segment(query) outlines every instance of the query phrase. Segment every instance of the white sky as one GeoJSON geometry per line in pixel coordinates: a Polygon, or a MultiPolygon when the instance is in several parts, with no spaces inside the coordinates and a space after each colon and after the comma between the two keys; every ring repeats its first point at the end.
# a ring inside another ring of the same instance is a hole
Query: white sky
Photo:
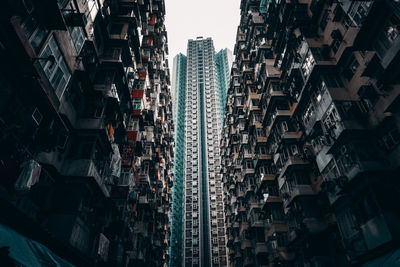
{"type": "Polygon", "coordinates": [[[166,28],[168,35],[169,59],[169,66],[172,71],[173,58],[177,53],[182,53],[186,55],[187,43],[188,39],[196,39],[197,36],[210,37],[213,39],[215,49],[217,53],[221,49],[228,48],[233,51],[236,38],[236,31],[240,21],[240,0],[165,0],[166,8],[166,28]]]}

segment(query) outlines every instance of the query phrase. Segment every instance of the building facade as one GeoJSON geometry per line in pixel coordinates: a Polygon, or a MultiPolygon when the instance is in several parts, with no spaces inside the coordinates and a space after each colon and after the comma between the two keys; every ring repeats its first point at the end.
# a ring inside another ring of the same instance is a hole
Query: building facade
{"type": "Polygon", "coordinates": [[[183,240],[184,193],[184,185],[185,143],[185,120],[186,98],[186,78],[187,58],[184,54],[179,54],[174,57],[172,80],[171,87],[173,95],[175,131],[174,164],[174,182],[172,199],[171,220],[170,257],[169,266],[182,266],[183,262],[183,240]]]}
{"type": "Polygon", "coordinates": [[[5,216],[0,218],[1,246],[0,262],[14,262],[15,266],[38,266],[44,264],[51,266],[164,266],[168,263],[169,217],[173,171],[173,130],[172,103],[169,88],[168,48],[166,28],[164,24],[165,4],[163,0],[124,1],[120,0],[86,1],[65,0],[39,1],[15,0],[2,3],[0,31],[0,147],[0,209],[5,216]]]}
{"type": "Polygon", "coordinates": [[[220,105],[220,109],[221,125],[223,125],[223,121],[225,116],[225,111],[227,92],[229,87],[230,75],[232,65],[233,61],[233,56],[231,50],[226,48],[220,50],[215,56],[216,68],[218,80],[219,95],[220,105]]]}
{"type": "Polygon", "coordinates": [[[400,40],[399,29],[400,7],[398,1],[291,1],[241,0],[241,18],[234,51],[236,57],[232,69],[230,87],[228,92],[225,121],[221,140],[222,168],[229,265],[237,266],[395,266],[399,254],[398,243],[400,237],[395,226],[400,223],[398,208],[393,204],[398,202],[400,151],[399,116],[400,82],[399,78],[400,40]]]}
{"type": "MultiPolygon", "coordinates": [[[[177,262],[181,262],[186,266],[226,266],[225,231],[222,197],[222,184],[219,172],[220,164],[219,152],[220,114],[220,108],[219,91],[215,59],[215,52],[212,39],[199,37],[195,40],[188,40],[187,57],[180,54],[175,59],[177,64],[174,69],[175,89],[176,123],[183,126],[176,128],[176,138],[184,137],[184,142],[176,142],[175,152],[180,151],[180,156],[176,152],[177,158],[183,157],[183,171],[179,171],[184,185],[182,193],[177,199],[183,198],[183,221],[183,230],[182,243],[183,255],[177,255],[177,262]],[[186,77],[185,88],[178,86],[183,83],[182,77],[186,77]],[[186,62],[186,69],[177,66],[180,63],[186,62]],[[183,152],[179,150],[183,147],[183,152]]],[[[176,252],[171,251],[171,256],[176,252]]],[[[177,171],[179,166],[175,165],[177,171]]]]}

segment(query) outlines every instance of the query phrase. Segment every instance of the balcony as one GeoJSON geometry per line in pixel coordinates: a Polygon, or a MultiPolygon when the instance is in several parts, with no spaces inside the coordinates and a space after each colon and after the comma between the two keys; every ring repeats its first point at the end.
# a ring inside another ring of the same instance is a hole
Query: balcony
{"type": "MultiPolygon", "coordinates": [[[[247,256],[244,258],[243,265],[245,267],[250,267],[254,266],[254,258],[249,256],[247,256]]],[[[247,244],[246,243],[245,248],[247,248],[247,244]]]]}
{"type": "Polygon", "coordinates": [[[257,214],[250,217],[250,226],[253,228],[264,228],[264,221],[260,218],[260,214],[258,211],[257,214]]]}
{"type": "Polygon", "coordinates": [[[391,223],[394,219],[399,220],[399,216],[392,212],[386,211],[385,213],[379,214],[368,221],[360,227],[362,232],[363,238],[368,249],[368,250],[372,250],[376,248],[392,241],[393,240],[398,240],[399,236],[398,232],[396,229],[397,227],[391,223]]]}
{"type": "MultiPolygon", "coordinates": [[[[32,1],[28,6],[34,8],[36,14],[46,26],[47,29],[61,30],[66,31],[67,29],[66,24],[63,17],[62,11],[59,6],[63,1],[40,0],[42,1],[32,1]]],[[[22,7],[22,3],[18,3],[22,7]]]]}
{"type": "Polygon", "coordinates": [[[122,50],[121,48],[111,47],[109,47],[109,48],[105,50],[103,54],[100,56],[100,60],[101,62],[112,63],[122,63],[123,59],[122,50]]]}
{"type": "Polygon", "coordinates": [[[260,144],[265,143],[267,142],[267,138],[269,137],[263,136],[257,136],[256,138],[256,142],[260,144]]]}
{"type": "Polygon", "coordinates": [[[264,103],[262,112],[263,116],[264,118],[266,114],[270,112],[270,110],[272,107],[275,100],[279,98],[285,98],[286,96],[286,94],[278,87],[279,88],[270,89],[270,91],[264,98],[264,103]]]}
{"type": "Polygon", "coordinates": [[[147,151],[147,153],[146,151],[144,155],[143,153],[142,160],[145,161],[151,161],[153,158],[153,153],[151,151],[147,151]]]}
{"type": "Polygon", "coordinates": [[[289,156],[285,162],[279,175],[278,180],[281,179],[290,168],[301,165],[308,165],[309,163],[308,161],[304,159],[299,156],[289,156]]]}
{"type": "Polygon", "coordinates": [[[139,172],[139,179],[140,185],[146,185],[150,186],[150,177],[148,173],[141,172],[140,174],[139,172]]]}
{"type": "Polygon", "coordinates": [[[287,208],[294,199],[300,196],[305,196],[316,195],[316,191],[315,193],[311,186],[312,185],[293,185],[290,191],[288,192],[282,193],[285,195],[284,200],[284,207],[287,208]]]}
{"type": "Polygon", "coordinates": [[[265,242],[261,243],[256,243],[255,246],[255,254],[256,256],[260,256],[268,254],[268,250],[267,246],[265,242]]]}
{"type": "Polygon", "coordinates": [[[245,168],[247,169],[242,169],[242,173],[241,174],[243,178],[247,175],[253,175],[255,172],[254,168],[245,168]]]}
{"type": "Polygon", "coordinates": [[[139,198],[138,203],[141,204],[149,204],[149,200],[147,195],[142,195],[144,196],[139,196],[139,198]]]}
{"type": "MultiPolygon", "coordinates": [[[[372,171],[383,170],[389,167],[388,163],[383,155],[380,155],[378,151],[371,149],[362,148],[369,145],[366,143],[360,143],[352,142],[354,143],[346,146],[342,146],[334,157],[337,168],[338,167],[340,175],[350,181],[357,177],[361,173],[372,171]],[[367,155],[365,151],[370,152],[367,155]]],[[[330,177],[333,178],[339,178],[337,177],[330,177]]]]}
{"type": "Polygon", "coordinates": [[[129,24],[127,23],[110,23],[107,28],[109,33],[109,38],[112,40],[128,40],[128,34],[129,24]]]}
{"type": "Polygon", "coordinates": [[[284,140],[294,140],[292,139],[299,140],[302,136],[303,132],[301,131],[292,132],[290,131],[286,131],[281,134],[281,139],[284,140]]]}
{"type": "Polygon", "coordinates": [[[234,239],[232,235],[228,235],[227,247],[232,247],[233,245],[233,243],[234,239]]]}
{"type": "Polygon", "coordinates": [[[254,118],[250,121],[249,127],[262,128],[263,126],[262,127],[262,123],[261,121],[254,118]]]}
{"type": "MultiPolygon", "coordinates": [[[[332,98],[329,90],[324,86],[319,98],[314,101],[311,101],[305,109],[305,114],[303,120],[304,125],[305,129],[307,135],[311,132],[314,127],[316,122],[321,120],[332,103],[332,98]]],[[[335,88],[336,91],[342,90],[342,88],[335,88]]]]}
{"type": "Polygon", "coordinates": [[[248,149],[244,149],[244,152],[243,150],[242,155],[243,159],[253,159],[254,157],[254,153],[250,153],[252,152],[248,149]]]}
{"type": "Polygon", "coordinates": [[[267,225],[268,230],[267,233],[268,238],[270,238],[275,233],[284,232],[288,232],[289,229],[287,223],[283,221],[278,221],[274,220],[267,223],[268,227],[267,225]]]}
{"type": "Polygon", "coordinates": [[[259,190],[261,189],[263,184],[268,183],[275,181],[275,176],[277,175],[273,174],[267,174],[261,173],[259,177],[258,186],[259,190]]]}
{"type": "Polygon", "coordinates": [[[241,222],[239,232],[239,236],[242,236],[243,232],[247,230],[248,230],[249,226],[248,222],[243,221],[245,222],[241,222]]]}
{"type": "Polygon", "coordinates": [[[280,196],[276,196],[268,194],[267,194],[261,202],[263,210],[267,208],[270,204],[275,203],[281,203],[282,201],[282,197],[280,196]]]}
{"type": "Polygon", "coordinates": [[[240,251],[236,251],[234,255],[234,257],[236,261],[240,261],[240,260],[242,257],[242,255],[240,251]]]}
{"type": "Polygon", "coordinates": [[[272,155],[268,154],[256,153],[254,160],[254,164],[256,167],[261,163],[265,161],[271,161],[272,159],[272,155]]]}
{"type": "MultiPolygon", "coordinates": [[[[272,115],[268,118],[265,120],[269,122],[267,125],[267,131],[270,133],[274,125],[276,120],[283,118],[287,118],[291,117],[293,112],[290,110],[283,110],[276,108],[272,115]]],[[[263,113],[264,119],[266,114],[264,114],[263,113]]]]}
{"type": "Polygon", "coordinates": [[[240,246],[241,250],[246,250],[244,249],[250,248],[252,247],[251,243],[249,239],[241,238],[240,246]]]}
{"type": "Polygon", "coordinates": [[[245,188],[239,187],[237,190],[237,198],[243,198],[245,192],[245,188]]]}
{"type": "Polygon", "coordinates": [[[105,121],[104,118],[80,118],[77,122],[75,126],[78,129],[97,130],[106,129],[105,121]]]}
{"type": "Polygon", "coordinates": [[[93,160],[89,159],[78,159],[76,160],[66,160],[62,166],[60,173],[64,176],[85,177],[90,177],[94,179],[102,192],[105,196],[109,197],[109,193],[104,184],[104,178],[101,174],[93,160]]]}

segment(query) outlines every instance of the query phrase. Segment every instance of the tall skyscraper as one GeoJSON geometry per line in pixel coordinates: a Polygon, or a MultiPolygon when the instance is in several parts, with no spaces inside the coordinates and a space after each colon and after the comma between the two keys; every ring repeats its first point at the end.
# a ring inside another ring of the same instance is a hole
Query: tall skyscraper
{"type": "MultiPolygon", "coordinates": [[[[226,62],[227,58],[222,50],[220,63],[216,65],[216,57],[212,39],[199,37],[197,39],[188,41],[187,58],[181,54],[176,57],[174,62],[173,85],[176,127],[175,132],[175,185],[179,184],[174,190],[172,221],[171,255],[170,264],[175,266],[183,260],[184,266],[226,266],[226,247],[222,192],[222,183],[220,175],[220,156],[219,145],[221,125],[221,96],[217,72],[224,76],[229,72],[218,68],[229,66],[226,62]],[[183,240],[180,232],[183,227],[183,240]],[[182,182],[184,187],[179,187],[182,182]],[[183,254],[179,253],[183,248],[183,254]],[[182,226],[178,224],[182,221],[182,226]],[[183,209],[179,210],[183,205],[183,209]]],[[[223,82],[228,77],[220,77],[223,82]]],[[[222,90],[226,91],[225,83],[222,90]]]]}
{"type": "Polygon", "coordinates": [[[225,116],[225,110],[227,93],[229,86],[231,66],[232,66],[233,58],[232,52],[229,49],[225,48],[216,53],[215,58],[216,66],[218,81],[219,95],[220,107],[220,111],[221,125],[223,125],[223,121],[225,116]]]}
{"type": "Polygon", "coordinates": [[[170,266],[182,266],[183,248],[183,215],[184,178],[184,164],[185,123],[185,113],[186,91],[186,71],[187,57],[181,53],[174,57],[173,67],[172,90],[174,119],[177,124],[175,126],[175,144],[174,153],[175,157],[174,164],[174,182],[172,199],[173,199],[171,214],[171,229],[170,252],[170,266]]]}

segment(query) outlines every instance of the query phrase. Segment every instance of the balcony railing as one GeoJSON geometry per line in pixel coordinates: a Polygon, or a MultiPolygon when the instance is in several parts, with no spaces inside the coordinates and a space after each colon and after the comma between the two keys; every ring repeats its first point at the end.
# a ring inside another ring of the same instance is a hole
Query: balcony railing
{"type": "Polygon", "coordinates": [[[279,179],[285,175],[286,171],[290,168],[296,165],[305,165],[309,164],[308,160],[305,159],[298,155],[294,156],[290,156],[285,160],[278,179],[279,179]]]}
{"type": "Polygon", "coordinates": [[[148,173],[141,172],[139,175],[139,181],[141,185],[150,185],[150,177],[148,173]]]}
{"type": "Polygon", "coordinates": [[[283,192],[283,195],[285,195],[284,200],[284,206],[287,207],[296,197],[301,196],[314,195],[317,193],[312,189],[311,185],[295,185],[293,186],[292,186],[291,190],[287,191],[288,192],[283,192]]]}
{"type": "Polygon", "coordinates": [[[255,248],[255,252],[256,256],[264,255],[268,253],[268,249],[266,243],[264,242],[260,243],[256,243],[255,248]]]}
{"type": "Polygon", "coordinates": [[[105,177],[100,174],[102,172],[98,168],[93,160],[89,159],[78,159],[76,160],[69,160],[65,161],[60,172],[62,175],[67,176],[86,177],[90,177],[94,178],[104,195],[108,197],[109,193],[104,184],[105,177]]]}

